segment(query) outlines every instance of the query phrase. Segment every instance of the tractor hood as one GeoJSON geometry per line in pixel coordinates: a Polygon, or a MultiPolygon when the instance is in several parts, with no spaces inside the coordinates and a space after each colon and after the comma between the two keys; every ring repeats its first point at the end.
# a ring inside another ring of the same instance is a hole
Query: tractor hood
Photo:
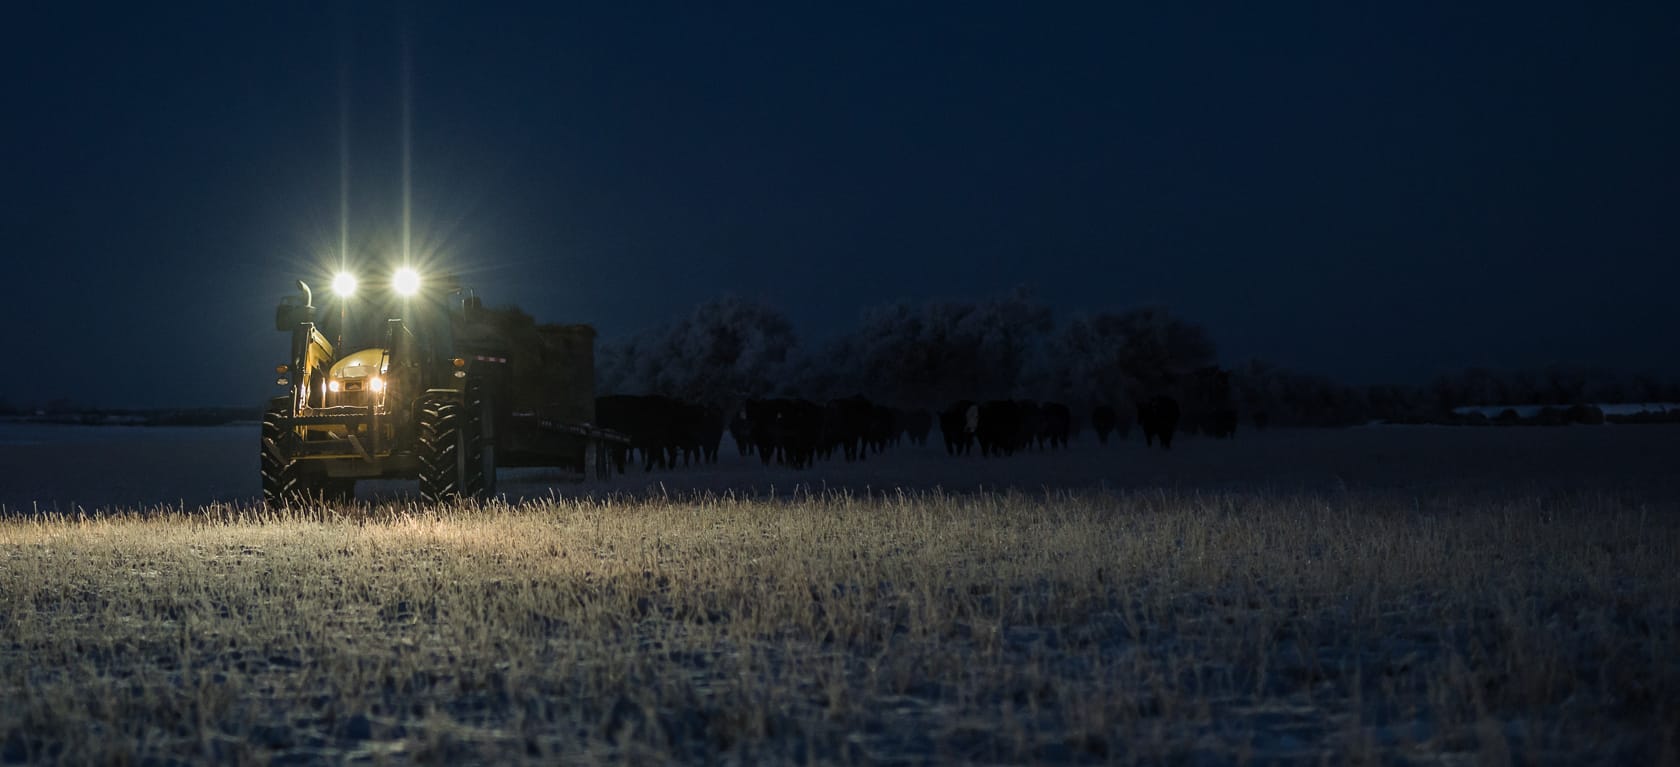
{"type": "Polygon", "coordinates": [[[386,358],[386,349],[374,347],[355,352],[340,359],[331,366],[329,373],[330,378],[347,379],[357,379],[385,372],[378,369],[381,363],[386,358]]]}

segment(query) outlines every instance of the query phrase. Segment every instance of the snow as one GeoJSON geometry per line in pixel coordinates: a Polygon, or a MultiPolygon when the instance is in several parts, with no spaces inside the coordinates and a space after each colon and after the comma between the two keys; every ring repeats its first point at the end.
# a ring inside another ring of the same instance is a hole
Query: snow
{"type": "MultiPolygon", "coordinates": [[[[1569,406],[1528,404],[1518,405],[1497,405],[1463,406],[1452,409],[1455,414],[1464,415],[1479,413],[1491,419],[1497,417],[1506,410],[1514,410],[1519,417],[1530,418],[1539,414],[1543,409],[1550,408],[1561,410],[1567,410],[1569,406]]],[[[1620,416],[1644,413],[1662,413],[1680,410],[1680,403],[1646,403],[1588,404],[1599,409],[1607,416],[1620,416]]]]}

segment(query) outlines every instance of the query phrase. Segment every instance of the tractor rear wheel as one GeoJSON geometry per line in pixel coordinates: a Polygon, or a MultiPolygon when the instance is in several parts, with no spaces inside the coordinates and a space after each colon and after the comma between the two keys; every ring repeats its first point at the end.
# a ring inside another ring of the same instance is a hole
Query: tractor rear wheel
{"type": "Polygon", "coordinates": [[[287,409],[284,404],[277,406],[271,403],[264,415],[262,422],[260,453],[261,457],[260,469],[263,501],[271,507],[278,507],[295,498],[305,489],[300,477],[298,462],[290,456],[286,430],[280,424],[286,417],[287,409]]]}

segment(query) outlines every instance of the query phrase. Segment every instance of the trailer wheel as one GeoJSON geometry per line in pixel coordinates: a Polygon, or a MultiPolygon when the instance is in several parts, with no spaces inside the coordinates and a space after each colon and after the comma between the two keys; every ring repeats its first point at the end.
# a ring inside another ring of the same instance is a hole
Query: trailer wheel
{"type": "Polygon", "coordinates": [[[463,448],[464,434],[462,428],[461,405],[447,400],[423,400],[418,406],[418,446],[420,495],[426,502],[439,502],[460,497],[464,488],[465,460],[463,448]]]}
{"type": "Polygon", "coordinates": [[[271,507],[278,507],[295,498],[304,490],[297,461],[289,455],[285,431],[279,424],[286,416],[286,407],[271,405],[265,412],[262,423],[260,454],[261,458],[260,469],[263,501],[271,507]]]}

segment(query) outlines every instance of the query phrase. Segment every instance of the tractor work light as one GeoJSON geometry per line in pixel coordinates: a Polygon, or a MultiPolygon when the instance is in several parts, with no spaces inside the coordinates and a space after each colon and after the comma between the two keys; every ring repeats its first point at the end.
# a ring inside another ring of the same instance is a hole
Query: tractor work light
{"type": "Polygon", "coordinates": [[[415,295],[419,292],[421,284],[420,275],[410,267],[401,267],[394,273],[392,285],[398,294],[406,297],[415,295]]]}
{"type": "Polygon", "coordinates": [[[330,380],[327,384],[327,388],[329,392],[337,392],[340,390],[341,386],[339,382],[335,380],[330,380]]]}
{"type": "Polygon", "coordinates": [[[331,288],[335,294],[341,297],[349,297],[354,294],[358,284],[357,280],[354,275],[347,272],[340,272],[333,279],[331,288]]]}
{"type": "Polygon", "coordinates": [[[369,379],[369,387],[372,392],[382,392],[384,389],[384,382],[380,377],[374,376],[369,379]]]}

